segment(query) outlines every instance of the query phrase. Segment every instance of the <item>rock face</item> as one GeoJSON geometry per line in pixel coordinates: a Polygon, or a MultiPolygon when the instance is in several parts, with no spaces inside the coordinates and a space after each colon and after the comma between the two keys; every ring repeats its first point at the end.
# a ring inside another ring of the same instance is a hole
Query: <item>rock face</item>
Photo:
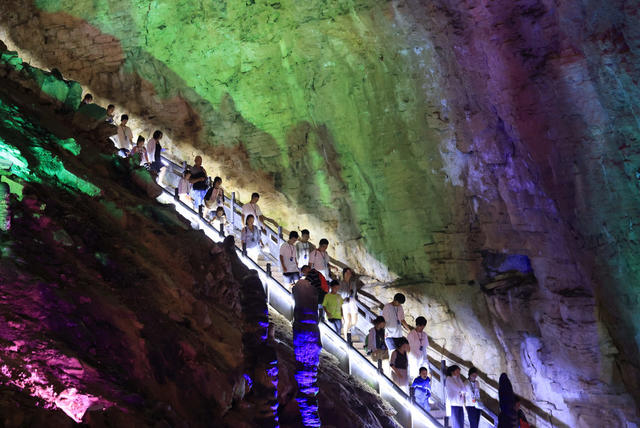
{"type": "Polygon", "coordinates": [[[226,187],[242,190],[241,200],[257,189],[263,193],[263,210],[292,228],[309,227],[315,237],[328,236],[333,254],[380,279],[403,278],[394,289],[378,290],[383,301],[400,287],[409,295],[408,314],[428,314],[430,335],[495,379],[503,371],[508,372],[516,390],[557,423],[573,426],[623,425],[626,421],[637,421],[636,404],[640,398],[638,238],[636,230],[638,214],[639,123],[640,25],[636,2],[569,0],[555,1],[396,0],[241,2],[151,2],[27,1],[8,0],[0,3],[0,35],[44,65],[52,67],[163,130],[173,139],[175,153],[185,158],[202,151],[210,171],[221,171],[226,187]]]}
{"type": "MultiPolygon", "coordinates": [[[[134,163],[116,156],[112,145],[102,135],[104,124],[87,132],[73,127],[77,114],[60,110],[65,102],[52,96],[46,101],[27,66],[14,73],[16,64],[0,63],[3,80],[0,90],[0,353],[0,424],[4,427],[43,426],[67,427],[83,421],[88,426],[164,426],[187,427],[231,426],[238,427],[271,426],[277,425],[278,383],[296,385],[288,362],[283,362],[281,376],[279,359],[294,359],[292,349],[278,349],[268,335],[269,321],[264,291],[255,271],[249,271],[238,261],[232,239],[219,246],[211,243],[201,232],[194,231],[171,210],[148,197],[150,175],[134,163]]],[[[354,423],[394,426],[380,399],[363,388],[341,379],[354,395],[366,398],[372,410],[365,418],[353,418],[354,423]]],[[[283,405],[281,415],[287,420],[298,409],[283,405]]],[[[318,371],[333,373],[338,367],[325,363],[318,371]]],[[[336,411],[347,414],[346,404],[337,403],[336,411]]]]}

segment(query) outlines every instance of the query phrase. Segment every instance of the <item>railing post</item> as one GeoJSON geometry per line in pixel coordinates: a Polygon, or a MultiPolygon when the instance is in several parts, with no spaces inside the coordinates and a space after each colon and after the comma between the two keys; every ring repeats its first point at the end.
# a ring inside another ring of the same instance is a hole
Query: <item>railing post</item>
{"type": "Polygon", "coordinates": [[[266,266],[266,272],[269,277],[272,277],[272,272],[271,263],[267,263],[266,266]]]}
{"type": "Polygon", "coordinates": [[[445,387],[446,377],[446,362],[445,360],[441,360],[440,371],[440,376],[441,390],[441,395],[443,402],[446,402],[446,391],[445,387]]]}
{"type": "Polygon", "coordinates": [[[410,399],[411,403],[415,405],[416,404],[415,397],[415,388],[412,386],[410,386],[410,391],[409,389],[410,395],[410,399]]]}
{"type": "Polygon", "coordinates": [[[201,205],[203,204],[199,205],[198,210],[198,214],[200,218],[203,218],[203,205],[201,205]]]}
{"type": "Polygon", "coordinates": [[[246,258],[247,254],[246,244],[244,241],[242,244],[242,252],[243,256],[245,256],[246,258]]]}
{"type": "Polygon", "coordinates": [[[179,189],[177,188],[175,188],[174,193],[174,200],[176,200],[176,202],[179,198],[179,192],[178,194],[179,189]]]}
{"type": "Polygon", "coordinates": [[[231,210],[231,223],[235,229],[235,221],[234,223],[235,217],[235,192],[232,192],[231,197],[230,212],[231,210]]]}
{"type": "Polygon", "coordinates": [[[381,374],[383,374],[383,370],[382,361],[383,360],[379,359],[377,361],[378,372],[381,374]]]}
{"type": "Polygon", "coordinates": [[[349,346],[353,346],[352,337],[352,336],[351,332],[347,332],[347,344],[348,342],[349,346]]]}
{"type": "Polygon", "coordinates": [[[278,226],[278,231],[277,229],[278,236],[280,240],[278,243],[280,246],[281,241],[284,241],[283,236],[282,226],[278,226]]]}
{"type": "Polygon", "coordinates": [[[225,236],[224,225],[221,221],[219,228],[219,231],[220,235],[224,238],[225,236]]]}

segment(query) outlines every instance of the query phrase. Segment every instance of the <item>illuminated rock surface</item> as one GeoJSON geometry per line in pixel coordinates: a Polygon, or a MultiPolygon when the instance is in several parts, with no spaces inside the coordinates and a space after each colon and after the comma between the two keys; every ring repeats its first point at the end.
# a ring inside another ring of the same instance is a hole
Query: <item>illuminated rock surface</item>
{"type": "MultiPolygon", "coordinates": [[[[87,132],[74,128],[78,113],[53,114],[65,106],[61,98],[44,98],[32,85],[32,75],[5,62],[0,65],[3,84],[0,88],[0,340],[0,424],[4,427],[45,426],[66,427],[82,421],[90,426],[142,427],[147,426],[203,427],[208,426],[274,426],[278,380],[295,394],[294,354],[285,337],[280,348],[269,338],[265,296],[259,280],[226,249],[230,245],[215,245],[177,217],[173,210],[162,206],[149,197],[151,177],[113,154],[113,146],[103,137],[105,124],[87,132]]],[[[324,374],[325,383],[344,382],[355,397],[362,395],[371,409],[361,425],[395,426],[377,396],[345,377],[330,379],[324,374]]],[[[282,419],[291,421],[280,426],[295,426],[297,412],[282,395],[282,419]]],[[[325,359],[319,371],[333,373],[340,369],[325,359]]],[[[335,405],[336,412],[348,414],[345,400],[335,405]]]]}
{"type": "MultiPolygon", "coordinates": [[[[429,332],[440,344],[473,363],[494,379],[507,370],[516,390],[545,413],[570,426],[622,425],[625,420],[635,420],[640,388],[640,328],[637,220],[640,216],[638,173],[640,38],[637,2],[573,0],[546,1],[393,0],[243,2],[34,0],[7,0],[0,4],[0,33],[37,63],[52,67],[164,131],[175,143],[175,153],[187,159],[202,150],[209,171],[220,171],[228,189],[240,189],[243,202],[255,188],[263,193],[263,210],[290,228],[309,227],[316,241],[323,234],[331,240],[330,252],[382,280],[400,276],[409,299],[408,314],[427,315],[429,332]]],[[[396,289],[380,290],[380,299],[386,302],[396,289]]]]}

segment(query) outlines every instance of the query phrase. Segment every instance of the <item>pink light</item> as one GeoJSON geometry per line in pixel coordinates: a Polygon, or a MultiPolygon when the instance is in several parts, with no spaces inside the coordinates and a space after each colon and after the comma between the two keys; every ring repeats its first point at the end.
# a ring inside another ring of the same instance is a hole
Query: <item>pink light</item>
{"type": "Polygon", "coordinates": [[[75,388],[68,388],[60,393],[55,400],[55,404],[70,417],[76,422],[80,423],[85,413],[93,404],[98,402],[100,399],[91,395],[79,394],[75,388]]]}
{"type": "Polygon", "coordinates": [[[87,410],[94,406],[98,406],[104,408],[111,407],[113,403],[92,395],[78,393],[77,389],[72,387],[67,388],[58,394],[55,391],[53,385],[49,384],[46,378],[39,373],[37,369],[28,364],[24,367],[28,372],[14,372],[5,364],[0,367],[0,374],[7,378],[3,383],[13,385],[26,391],[33,397],[40,399],[44,401],[44,408],[52,410],[59,408],[72,419],[78,423],[82,422],[82,419],[87,410]]]}

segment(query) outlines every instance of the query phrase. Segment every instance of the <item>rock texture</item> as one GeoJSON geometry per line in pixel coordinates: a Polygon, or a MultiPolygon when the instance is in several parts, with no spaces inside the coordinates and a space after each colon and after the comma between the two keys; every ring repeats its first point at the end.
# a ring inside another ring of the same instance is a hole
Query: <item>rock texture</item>
{"type": "MultiPolygon", "coordinates": [[[[95,427],[120,426],[233,427],[276,426],[277,388],[279,380],[295,392],[295,382],[286,360],[295,358],[291,349],[278,349],[268,335],[269,322],[264,291],[255,271],[249,271],[238,261],[232,239],[218,246],[183,221],[170,209],[149,198],[151,176],[144,170],[114,154],[114,148],[104,135],[105,123],[87,132],[72,125],[83,113],[65,111],[63,100],[44,96],[27,64],[16,71],[16,62],[0,62],[0,179],[0,412],[0,424],[4,427],[43,426],[76,426],[80,421],[95,427]]],[[[395,426],[380,400],[368,390],[340,378],[354,395],[362,395],[372,410],[364,419],[352,418],[355,425],[395,426]]],[[[284,419],[295,419],[297,409],[284,400],[280,414],[284,419]]],[[[331,362],[320,367],[320,373],[338,370],[331,362]]],[[[346,404],[336,403],[336,411],[349,415],[346,404]]],[[[336,381],[322,376],[329,385],[336,381]]]]}
{"type": "Polygon", "coordinates": [[[617,427],[636,420],[640,388],[638,256],[638,167],[640,44],[638,5],[634,1],[547,0],[450,0],[223,2],[121,1],[99,4],[87,1],[6,1],[0,4],[2,35],[40,64],[53,67],[154,126],[161,127],[173,139],[175,153],[185,158],[202,151],[210,171],[221,171],[227,188],[240,189],[243,201],[255,188],[263,193],[263,210],[292,228],[310,227],[315,238],[329,236],[332,253],[380,279],[403,278],[389,294],[400,288],[411,296],[410,315],[428,314],[432,336],[494,378],[504,370],[510,375],[516,390],[552,419],[568,426],[598,426],[603,420],[617,427]]]}

